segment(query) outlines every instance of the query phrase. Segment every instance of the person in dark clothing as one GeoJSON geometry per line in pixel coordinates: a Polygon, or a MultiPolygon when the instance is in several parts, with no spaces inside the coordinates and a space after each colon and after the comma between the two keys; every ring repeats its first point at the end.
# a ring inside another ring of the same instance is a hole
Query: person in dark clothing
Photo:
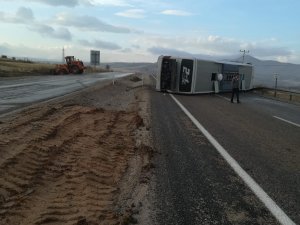
{"type": "Polygon", "coordinates": [[[235,75],[232,80],[232,90],[231,103],[233,103],[234,96],[236,93],[237,99],[237,103],[240,103],[239,98],[239,76],[237,75],[235,75]]]}

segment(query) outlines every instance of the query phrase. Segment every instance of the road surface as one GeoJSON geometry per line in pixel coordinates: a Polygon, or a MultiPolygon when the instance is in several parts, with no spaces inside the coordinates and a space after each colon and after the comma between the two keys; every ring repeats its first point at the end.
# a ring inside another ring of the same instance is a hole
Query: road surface
{"type": "Polygon", "coordinates": [[[86,74],[74,75],[50,76],[35,76],[25,77],[5,78],[1,78],[0,89],[0,114],[10,111],[14,109],[23,107],[28,105],[32,103],[52,98],[76,91],[92,85],[97,82],[125,76],[129,75],[129,73],[120,73],[114,72],[112,73],[86,74]]]}
{"type": "MultiPolygon", "coordinates": [[[[152,118],[153,136],[155,147],[159,153],[155,158],[155,177],[156,181],[154,206],[157,216],[157,224],[278,224],[277,220],[237,174],[233,170],[212,145],[188,118],[169,95],[157,92],[152,92],[152,118]]],[[[300,188],[300,117],[300,107],[263,98],[248,93],[241,95],[242,104],[233,104],[228,101],[228,96],[202,95],[192,96],[174,95],[188,110],[258,184],[296,224],[300,224],[300,188]]]]}

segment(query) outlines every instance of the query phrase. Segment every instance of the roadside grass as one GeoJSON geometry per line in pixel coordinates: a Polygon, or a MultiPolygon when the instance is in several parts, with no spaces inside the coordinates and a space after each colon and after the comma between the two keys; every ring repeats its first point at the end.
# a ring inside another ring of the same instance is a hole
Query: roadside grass
{"type": "MultiPolygon", "coordinates": [[[[41,75],[52,75],[55,68],[56,64],[46,63],[40,63],[28,61],[5,59],[0,58],[0,77],[9,77],[20,76],[41,75]]],[[[85,73],[95,73],[112,72],[112,70],[99,67],[93,67],[89,66],[85,68],[85,73]]]]}
{"type": "Polygon", "coordinates": [[[297,103],[295,104],[300,104],[300,93],[296,92],[289,91],[283,90],[277,90],[276,93],[276,97],[275,95],[275,91],[274,89],[262,88],[258,88],[254,90],[254,93],[256,93],[265,97],[274,99],[286,102],[297,103]]]}
{"type": "Polygon", "coordinates": [[[14,61],[10,60],[5,60],[1,59],[0,62],[0,76],[5,77],[19,76],[34,75],[47,75],[51,74],[51,70],[53,70],[55,66],[54,64],[39,63],[29,62],[14,61]]]}

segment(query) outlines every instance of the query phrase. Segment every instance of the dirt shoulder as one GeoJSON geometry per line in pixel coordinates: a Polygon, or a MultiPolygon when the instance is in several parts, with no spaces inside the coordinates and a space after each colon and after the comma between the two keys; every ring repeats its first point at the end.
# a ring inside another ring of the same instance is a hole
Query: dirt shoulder
{"type": "Polygon", "coordinates": [[[150,132],[150,118],[149,91],[147,86],[141,86],[141,82],[128,77],[117,81],[115,85],[110,85],[103,87],[96,86],[62,99],[31,107],[19,113],[1,119],[0,126],[0,224],[124,224],[149,222],[150,218],[143,206],[143,202],[147,193],[151,167],[151,158],[153,154],[150,132]]]}

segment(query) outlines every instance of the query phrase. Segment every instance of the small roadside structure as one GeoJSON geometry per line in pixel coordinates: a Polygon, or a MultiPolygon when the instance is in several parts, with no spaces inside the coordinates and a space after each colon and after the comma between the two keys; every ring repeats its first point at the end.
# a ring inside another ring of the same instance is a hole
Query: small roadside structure
{"type": "Polygon", "coordinates": [[[232,78],[237,74],[240,78],[240,90],[246,91],[253,89],[253,68],[251,64],[246,64],[242,63],[219,61],[205,60],[194,58],[183,58],[168,56],[160,56],[157,63],[158,67],[158,71],[156,85],[156,91],[165,91],[175,93],[192,94],[211,93],[226,92],[231,91],[231,84],[232,78]]]}

